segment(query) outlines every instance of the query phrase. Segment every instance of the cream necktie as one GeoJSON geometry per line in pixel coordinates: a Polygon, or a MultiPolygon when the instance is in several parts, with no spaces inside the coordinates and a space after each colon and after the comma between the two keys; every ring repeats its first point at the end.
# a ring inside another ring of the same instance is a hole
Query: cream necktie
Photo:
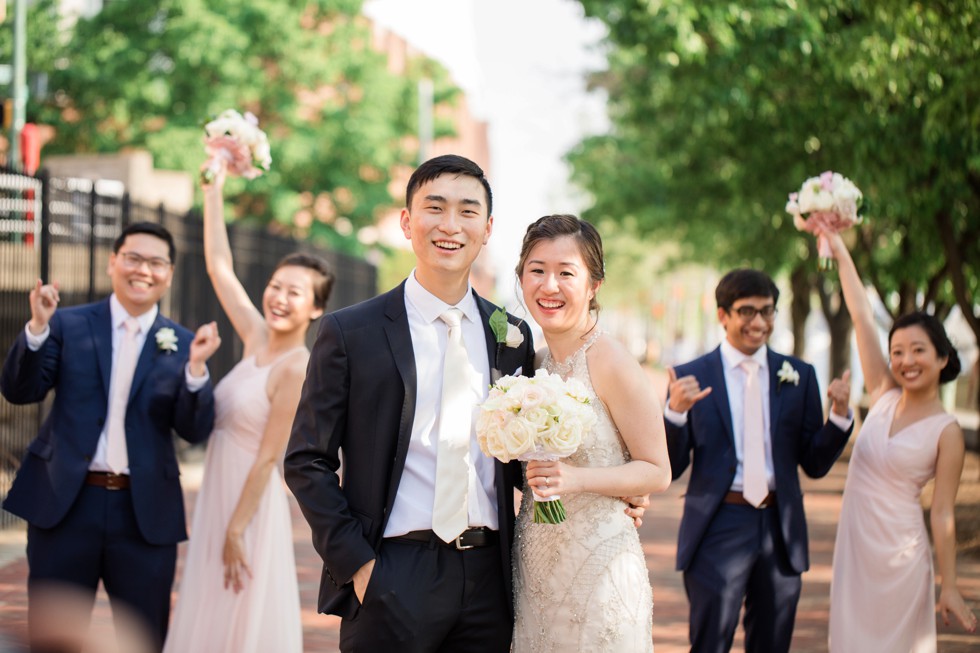
{"type": "Polygon", "coordinates": [[[473,401],[469,391],[469,361],[462,337],[461,319],[463,315],[459,309],[451,308],[438,317],[449,326],[443,373],[443,380],[439,421],[435,487],[432,526],[433,530],[443,541],[451,542],[468,527],[467,491],[469,486],[470,454],[470,437],[473,401]]]}
{"type": "Polygon", "coordinates": [[[138,356],[137,345],[137,337],[140,330],[139,323],[135,318],[129,317],[124,322],[125,330],[120,343],[116,361],[112,374],[111,384],[112,390],[109,406],[106,452],[107,463],[113,473],[120,473],[128,467],[128,455],[126,439],[125,419],[130,390],[138,356]]]}
{"type": "Polygon", "coordinates": [[[758,373],[759,363],[752,359],[744,359],[740,366],[745,370],[746,378],[744,397],[743,432],[743,496],[750,504],[757,506],[764,501],[769,492],[765,464],[765,457],[763,406],[758,373]]]}

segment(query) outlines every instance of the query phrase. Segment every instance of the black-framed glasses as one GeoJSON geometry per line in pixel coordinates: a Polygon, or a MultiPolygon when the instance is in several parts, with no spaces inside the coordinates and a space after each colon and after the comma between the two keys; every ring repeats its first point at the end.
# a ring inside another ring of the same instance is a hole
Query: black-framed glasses
{"type": "Polygon", "coordinates": [[[129,269],[139,269],[145,262],[153,274],[164,274],[171,268],[172,264],[169,260],[161,257],[144,257],[133,252],[121,252],[117,254],[121,259],[124,266],[129,269]]]}
{"type": "Polygon", "coordinates": [[[767,321],[773,319],[777,311],[775,305],[769,305],[759,308],[749,305],[744,305],[737,308],[730,309],[738,314],[740,318],[746,321],[750,321],[754,319],[756,315],[760,315],[767,321]]]}

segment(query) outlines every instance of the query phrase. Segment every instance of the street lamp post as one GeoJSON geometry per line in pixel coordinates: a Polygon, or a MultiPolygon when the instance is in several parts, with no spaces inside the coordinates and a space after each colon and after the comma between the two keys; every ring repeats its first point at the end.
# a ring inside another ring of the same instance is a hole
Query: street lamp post
{"type": "Polygon", "coordinates": [[[8,162],[9,167],[21,167],[21,148],[20,139],[25,123],[28,92],[26,78],[26,0],[14,0],[13,68],[12,87],[12,114],[8,162]]]}

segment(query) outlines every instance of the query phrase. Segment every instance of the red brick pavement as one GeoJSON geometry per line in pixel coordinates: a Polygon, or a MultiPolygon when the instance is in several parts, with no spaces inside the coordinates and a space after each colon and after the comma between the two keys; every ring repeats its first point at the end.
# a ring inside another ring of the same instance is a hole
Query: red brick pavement
{"type": "MultiPolygon", "coordinates": [[[[658,653],[676,653],[687,650],[687,606],[680,575],[673,568],[676,536],[685,482],[682,478],[662,496],[656,497],[640,531],[654,590],[654,642],[658,653]]],[[[846,461],[840,461],[826,479],[805,482],[808,522],[810,527],[812,568],[805,576],[793,644],[793,652],[814,653],[826,651],[826,640],[831,556],[840,503],[840,495],[846,472],[846,461]]],[[[315,609],[320,573],[319,560],[312,548],[309,530],[293,501],[293,529],[301,596],[305,650],[321,652],[337,651],[339,620],[335,617],[317,614],[315,609]]],[[[9,532],[3,535],[14,542],[0,546],[0,550],[14,551],[14,559],[0,567],[0,653],[18,652],[26,630],[26,599],[24,591],[27,569],[23,556],[15,553],[23,549],[23,535],[9,532]]],[[[958,566],[961,588],[975,611],[980,612],[980,560],[961,557],[958,566]]],[[[940,625],[940,653],[963,653],[980,650],[980,635],[966,635],[954,627],[946,628],[940,625]]],[[[93,638],[103,642],[111,631],[111,620],[107,603],[101,591],[92,626],[93,638]]],[[[186,470],[187,486],[193,486],[194,466],[186,470]]],[[[92,646],[90,653],[106,653],[106,646],[92,646]]],[[[743,650],[740,633],[734,651],[743,650]]],[[[193,503],[193,489],[188,494],[188,504],[193,503]]]]}

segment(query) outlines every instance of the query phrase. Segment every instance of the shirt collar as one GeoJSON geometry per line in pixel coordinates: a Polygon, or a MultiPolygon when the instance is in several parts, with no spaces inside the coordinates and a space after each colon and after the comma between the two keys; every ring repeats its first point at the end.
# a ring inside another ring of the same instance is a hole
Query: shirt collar
{"type": "Polygon", "coordinates": [[[120,328],[128,317],[134,317],[137,321],[140,327],[140,332],[144,334],[148,333],[157,317],[159,310],[155,303],[150,309],[139,316],[131,316],[122,305],[114,292],[109,298],[111,323],[113,330],[120,328]]]}
{"type": "Polygon", "coordinates": [[[462,299],[454,306],[446,303],[431,293],[422,286],[415,277],[414,269],[408,277],[405,286],[405,294],[407,299],[427,324],[433,322],[448,309],[454,307],[460,310],[471,322],[478,323],[481,319],[478,307],[471,286],[467,285],[467,291],[462,299]]]}
{"type": "Polygon", "coordinates": [[[759,365],[762,371],[768,370],[767,359],[768,350],[766,345],[761,346],[752,356],[747,356],[736,348],[726,339],[721,342],[720,348],[723,362],[726,370],[731,370],[740,366],[741,362],[747,358],[753,358],[759,365]]]}

